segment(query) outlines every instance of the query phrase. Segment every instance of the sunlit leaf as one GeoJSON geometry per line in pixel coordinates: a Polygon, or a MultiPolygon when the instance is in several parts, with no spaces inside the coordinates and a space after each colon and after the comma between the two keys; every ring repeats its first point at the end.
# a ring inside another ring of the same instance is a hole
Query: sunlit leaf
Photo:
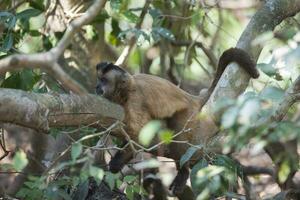
{"type": "Polygon", "coordinates": [[[260,96],[262,98],[274,101],[275,102],[279,102],[283,99],[285,92],[285,91],[279,88],[273,86],[269,86],[265,88],[261,91],[260,96]]]}
{"type": "Polygon", "coordinates": [[[104,172],[103,169],[93,166],[89,166],[89,172],[90,176],[94,177],[94,178],[97,182],[99,184],[101,180],[102,180],[104,176],[104,172]]]}
{"type": "Polygon", "coordinates": [[[132,12],[128,10],[123,13],[122,14],[125,18],[126,19],[130,22],[133,23],[137,23],[139,21],[139,17],[132,12]]]}
{"type": "Polygon", "coordinates": [[[224,98],[219,98],[221,99],[217,100],[216,104],[213,109],[213,112],[218,112],[233,105],[234,105],[235,101],[233,99],[222,97],[224,98]]]}
{"type": "Polygon", "coordinates": [[[165,28],[161,27],[154,27],[152,30],[152,32],[159,34],[160,36],[166,39],[171,40],[175,40],[175,37],[171,31],[165,28]]]}
{"type": "Polygon", "coordinates": [[[240,111],[238,119],[239,123],[246,125],[251,125],[251,123],[257,119],[259,115],[261,107],[260,103],[258,99],[251,99],[247,101],[246,101],[242,107],[240,111]]]}
{"type": "Polygon", "coordinates": [[[232,127],[236,122],[237,117],[239,112],[239,108],[237,107],[230,107],[230,108],[226,110],[224,114],[223,113],[221,121],[222,127],[226,129],[232,127]]]}
{"type": "Polygon", "coordinates": [[[124,177],[123,181],[128,182],[126,183],[130,183],[136,180],[137,178],[137,177],[132,175],[128,175],[124,177]]]}
{"type": "Polygon", "coordinates": [[[138,170],[138,171],[140,170],[152,168],[156,168],[160,166],[160,162],[155,159],[148,159],[150,160],[146,160],[141,162],[134,165],[134,169],[138,170]]]}
{"type": "Polygon", "coordinates": [[[257,63],[257,68],[258,68],[262,71],[267,75],[271,77],[276,75],[277,73],[277,69],[275,69],[272,65],[272,64],[263,63],[259,63],[258,65],[257,63]]]}
{"type": "Polygon", "coordinates": [[[16,171],[21,171],[27,166],[28,162],[27,156],[26,155],[24,151],[20,150],[19,151],[18,150],[13,158],[13,161],[12,162],[13,166],[16,171]]]}
{"type": "Polygon", "coordinates": [[[173,138],[173,132],[170,130],[162,130],[164,131],[160,131],[159,134],[160,140],[167,144],[171,143],[171,142],[173,138]]]}
{"type": "Polygon", "coordinates": [[[139,136],[139,141],[142,145],[147,146],[151,143],[153,138],[155,137],[156,133],[160,130],[161,126],[161,122],[157,120],[153,120],[146,124],[141,130],[139,136]]]}
{"type": "Polygon", "coordinates": [[[80,155],[82,152],[82,148],[83,150],[82,144],[77,142],[78,143],[74,143],[72,146],[71,151],[71,156],[73,161],[77,159],[80,155]]]}
{"type": "Polygon", "coordinates": [[[109,186],[111,190],[113,190],[115,186],[115,184],[118,179],[120,175],[118,174],[114,174],[110,172],[106,172],[105,175],[105,180],[106,182],[109,186]]]}
{"type": "Polygon", "coordinates": [[[268,42],[273,38],[273,32],[271,31],[267,31],[269,32],[264,32],[264,33],[258,36],[252,41],[252,45],[255,46],[260,45],[264,45],[268,42]]]}
{"type": "Polygon", "coordinates": [[[194,165],[191,171],[191,175],[190,176],[191,180],[191,184],[194,192],[198,193],[204,188],[199,188],[197,184],[196,183],[197,179],[197,175],[196,177],[198,171],[203,168],[208,166],[208,162],[204,159],[202,159],[198,161],[196,165],[194,165]]]}
{"type": "Polygon", "coordinates": [[[134,198],[134,191],[133,186],[129,185],[126,187],[126,188],[125,192],[127,197],[129,200],[133,200],[134,198]]]}
{"type": "Polygon", "coordinates": [[[275,32],[275,37],[279,39],[284,41],[288,41],[288,40],[293,38],[298,32],[297,28],[295,27],[287,27],[289,28],[284,28],[280,30],[275,32]]]}
{"type": "Polygon", "coordinates": [[[121,9],[122,1],[123,0],[110,0],[110,5],[113,10],[117,12],[121,9]]]}
{"type": "Polygon", "coordinates": [[[279,182],[282,183],[283,183],[287,180],[289,173],[290,175],[291,170],[289,164],[289,163],[286,159],[285,161],[281,163],[278,173],[279,182]]]}

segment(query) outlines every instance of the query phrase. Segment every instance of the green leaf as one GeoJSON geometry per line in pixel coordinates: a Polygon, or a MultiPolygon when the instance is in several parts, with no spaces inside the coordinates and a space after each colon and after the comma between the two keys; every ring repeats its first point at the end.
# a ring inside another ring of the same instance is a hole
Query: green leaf
{"type": "Polygon", "coordinates": [[[217,100],[216,104],[213,109],[213,112],[219,112],[225,109],[226,108],[230,107],[230,106],[234,105],[235,101],[235,100],[229,98],[223,97],[221,98],[218,100],[217,100]]]}
{"type": "Polygon", "coordinates": [[[234,106],[235,107],[231,107],[225,111],[226,112],[222,115],[222,119],[221,122],[223,128],[228,129],[226,128],[231,128],[236,122],[237,117],[239,112],[239,108],[234,106]]]}
{"type": "Polygon", "coordinates": [[[43,5],[44,0],[36,0],[34,1],[29,1],[29,3],[30,7],[31,7],[38,10],[43,11],[45,10],[44,3],[43,5]]]}
{"type": "Polygon", "coordinates": [[[0,51],[6,52],[10,50],[12,48],[13,44],[13,36],[10,32],[9,34],[7,34],[3,42],[3,46],[1,47],[0,51]]]}
{"type": "Polygon", "coordinates": [[[17,151],[14,157],[12,162],[13,166],[16,171],[21,171],[27,166],[28,162],[27,156],[26,155],[24,151],[20,150],[18,151],[17,151]]]}
{"type": "MultiPolygon", "coordinates": [[[[198,149],[199,151],[199,148],[192,146],[193,147],[189,147],[185,153],[185,154],[181,156],[180,161],[180,167],[182,167],[186,162],[190,160],[190,159],[194,154],[198,149]]],[[[201,147],[200,145],[199,147],[203,148],[201,147]]]]}
{"type": "Polygon", "coordinates": [[[133,200],[134,198],[134,191],[133,186],[129,185],[126,187],[125,193],[126,191],[126,195],[129,200],[133,200]]]}
{"type": "Polygon", "coordinates": [[[153,19],[155,19],[161,17],[162,14],[160,10],[155,8],[150,8],[149,11],[149,13],[153,19]]]}
{"type": "Polygon", "coordinates": [[[102,179],[103,179],[104,175],[104,171],[100,168],[93,166],[89,166],[89,172],[90,176],[94,177],[94,178],[98,184],[99,184],[102,179]]]}
{"type": "Polygon", "coordinates": [[[20,24],[23,29],[28,31],[29,29],[29,25],[30,27],[29,21],[31,17],[35,17],[42,13],[42,11],[36,9],[30,8],[28,9],[27,9],[23,11],[22,11],[16,15],[17,19],[19,19],[20,24]]]}
{"type": "Polygon", "coordinates": [[[117,20],[113,19],[112,18],[111,23],[112,31],[110,32],[109,37],[109,41],[111,44],[116,46],[119,45],[120,42],[119,37],[119,36],[121,32],[121,30],[119,26],[119,22],[117,20]]]}
{"type": "Polygon", "coordinates": [[[32,90],[34,85],[41,79],[41,75],[34,73],[33,70],[29,69],[25,69],[20,72],[15,72],[13,73],[7,78],[2,82],[1,87],[6,88],[20,89],[28,91],[28,90],[32,90]]]}
{"type": "Polygon", "coordinates": [[[128,175],[124,177],[123,181],[128,182],[126,183],[131,183],[135,181],[137,178],[137,177],[132,175],[128,175]]]}
{"type": "Polygon", "coordinates": [[[257,120],[261,110],[261,105],[259,100],[252,98],[254,99],[250,99],[244,103],[244,104],[240,110],[239,114],[239,118],[238,119],[239,123],[246,125],[251,125],[251,123],[257,120]]]}
{"type": "Polygon", "coordinates": [[[261,45],[266,45],[272,38],[273,40],[273,32],[271,31],[266,31],[268,32],[264,32],[258,36],[252,41],[252,45],[254,46],[261,45]]]}
{"type": "Polygon", "coordinates": [[[262,98],[267,100],[271,100],[275,102],[279,102],[284,98],[285,92],[285,91],[280,88],[278,88],[273,86],[269,86],[265,88],[261,91],[260,96],[262,98]]]}
{"type": "Polygon", "coordinates": [[[136,169],[138,171],[145,169],[154,168],[156,168],[160,166],[160,162],[155,159],[148,159],[150,160],[145,160],[141,162],[134,165],[134,169],[136,169]]]}
{"type": "Polygon", "coordinates": [[[257,68],[264,72],[264,73],[270,77],[274,76],[278,73],[277,70],[278,69],[276,69],[271,65],[273,64],[268,63],[270,64],[264,63],[259,63],[258,65],[257,63],[257,68]]]}
{"type": "MultiPolygon", "coordinates": [[[[175,37],[171,31],[165,28],[161,27],[155,27],[152,29],[152,33],[155,33],[166,39],[174,41],[172,40],[175,40],[175,37]]],[[[157,37],[156,35],[155,37],[157,37]]]]}
{"type": "Polygon", "coordinates": [[[286,121],[282,121],[277,124],[275,130],[273,127],[274,131],[270,133],[272,134],[268,134],[268,140],[272,142],[277,142],[279,141],[285,143],[292,140],[297,139],[300,135],[300,128],[298,124],[297,126],[297,123],[286,121]]]}
{"type": "Polygon", "coordinates": [[[166,129],[168,130],[163,130],[159,132],[159,134],[160,140],[166,144],[170,144],[173,138],[173,131],[166,129]]]}
{"type": "Polygon", "coordinates": [[[123,13],[122,12],[122,16],[126,17],[124,18],[126,19],[130,22],[133,23],[137,23],[139,21],[139,17],[132,12],[128,10],[126,11],[123,13]]]}
{"type": "Polygon", "coordinates": [[[153,138],[155,137],[156,133],[160,130],[161,126],[161,122],[157,120],[155,120],[148,122],[141,130],[139,136],[139,141],[142,145],[147,146],[151,143],[153,138]]]}
{"type": "Polygon", "coordinates": [[[57,192],[59,196],[63,198],[65,200],[72,200],[72,199],[68,193],[61,189],[60,188],[57,192]]]}
{"type": "Polygon", "coordinates": [[[284,41],[288,41],[288,40],[293,38],[298,32],[297,28],[295,27],[285,27],[278,31],[276,31],[274,36],[279,39],[284,41]]]}
{"type": "Polygon", "coordinates": [[[238,176],[242,177],[243,175],[242,171],[241,166],[232,159],[229,157],[225,155],[217,155],[213,162],[214,165],[220,166],[224,167],[234,173],[237,173],[238,176]]]}
{"type": "Polygon", "coordinates": [[[80,143],[75,143],[72,145],[71,152],[71,156],[73,161],[74,161],[79,157],[82,152],[82,144],[80,143]]]}
{"type": "Polygon", "coordinates": [[[279,181],[280,183],[284,183],[287,179],[289,174],[290,174],[291,170],[289,164],[289,163],[286,159],[280,166],[278,174],[279,181]]]}
{"type": "Polygon", "coordinates": [[[19,19],[24,19],[29,20],[29,18],[37,16],[43,12],[41,10],[33,9],[35,8],[30,8],[25,10],[24,10],[19,13],[16,14],[16,17],[19,19]]]}
{"type": "Polygon", "coordinates": [[[208,166],[208,162],[204,159],[202,159],[198,161],[196,165],[194,165],[191,171],[190,177],[191,181],[191,185],[194,192],[199,193],[201,190],[202,189],[197,187],[199,186],[196,184],[197,180],[197,172],[202,169],[208,166]]]}
{"type": "Polygon", "coordinates": [[[113,10],[117,12],[119,12],[119,11],[121,8],[122,4],[122,0],[111,0],[110,3],[110,5],[112,9],[113,10]]]}
{"type": "Polygon", "coordinates": [[[0,11],[0,22],[4,23],[5,25],[6,23],[7,29],[11,30],[12,29],[13,29],[16,23],[16,16],[11,13],[4,11],[0,11]]]}
{"type": "Polygon", "coordinates": [[[113,190],[115,186],[116,181],[119,180],[119,174],[114,174],[110,172],[106,172],[105,179],[105,180],[109,186],[111,190],[113,190]]]}

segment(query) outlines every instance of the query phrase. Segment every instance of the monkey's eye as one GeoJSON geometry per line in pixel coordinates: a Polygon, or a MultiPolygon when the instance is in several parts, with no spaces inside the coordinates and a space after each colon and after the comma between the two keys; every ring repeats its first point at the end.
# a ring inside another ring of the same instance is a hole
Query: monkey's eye
{"type": "Polygon", "coordinates": [[[105,78],[100,78],[99,80],[102,85],[109,83],[107,82],[109,81],[105,78]]]}

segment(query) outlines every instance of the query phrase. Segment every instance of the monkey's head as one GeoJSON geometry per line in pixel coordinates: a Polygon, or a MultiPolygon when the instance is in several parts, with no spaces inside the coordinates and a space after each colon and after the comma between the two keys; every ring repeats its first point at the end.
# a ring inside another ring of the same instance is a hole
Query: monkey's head
{"type": "Polygon", "coordinates": [[[131,84],[131,79],[132,79],[130,74],[120,67],[108,62],[102,62],[96,65],[97,74],[97,78],[96,93],[108,99],[117,103],[123,103],[124,100],[127,100],[127,94],[130,88],[131,84]]]}

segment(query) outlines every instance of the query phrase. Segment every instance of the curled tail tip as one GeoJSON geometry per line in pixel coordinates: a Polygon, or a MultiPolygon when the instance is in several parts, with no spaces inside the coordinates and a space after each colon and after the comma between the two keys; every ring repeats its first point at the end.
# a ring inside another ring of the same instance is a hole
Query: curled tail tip
{"type": "MultiPolygon", "coordinates": [[[[252,78],[256,79],[259,78],[260,75],[258,70],[256,68],[254,68],[253,72],[254,73],[250,74],[252,78]]],[[[254,66],[255,67],[255,64],[254,66]]]]}
{"type": "MultiPolygon", "coordinates": [[[[248,53],[244,50],[240,48],[236,47],[232,47],[225,51],[222,56],[224,59],[225,60],[230,61],[234,61],[236,62],[249,73],[250,76],[255,79],[259,77],[259,72],[257,68],[256,69],[256,64],[248,53]]],[[[229,64],[230,62],[226,63],[229,64]]]]}

